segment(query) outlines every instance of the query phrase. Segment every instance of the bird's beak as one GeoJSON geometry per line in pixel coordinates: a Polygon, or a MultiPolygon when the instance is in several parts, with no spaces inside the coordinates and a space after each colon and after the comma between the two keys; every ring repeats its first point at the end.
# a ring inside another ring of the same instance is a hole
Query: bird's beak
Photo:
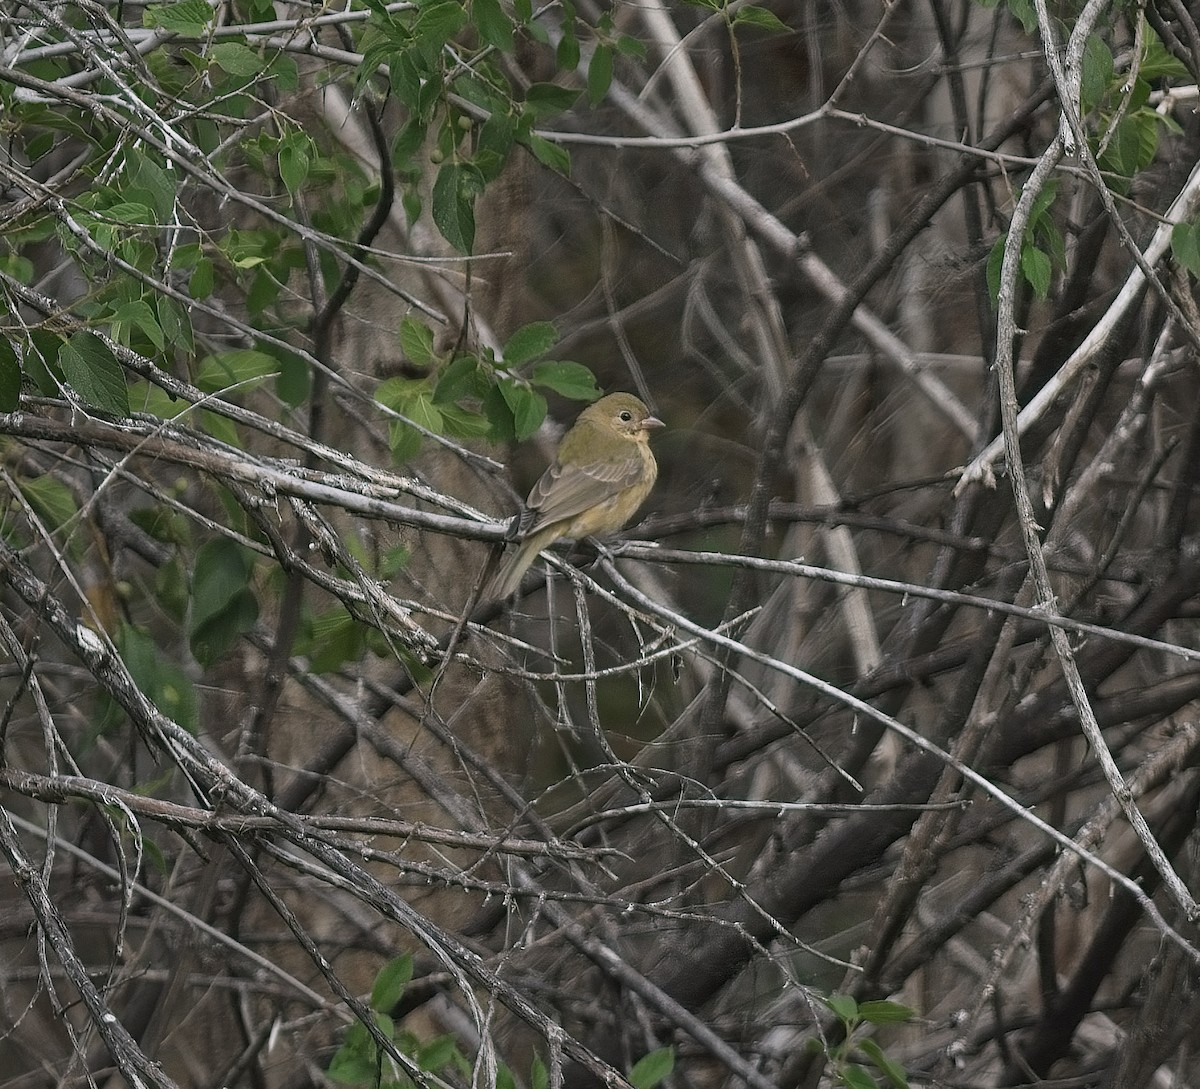
{"type": "Polygon", "coordinates": [[[642,430],[646,431],[650,431],[665,427],[664,422],[653,416],[648,416],[640,425],[642,430]]]}

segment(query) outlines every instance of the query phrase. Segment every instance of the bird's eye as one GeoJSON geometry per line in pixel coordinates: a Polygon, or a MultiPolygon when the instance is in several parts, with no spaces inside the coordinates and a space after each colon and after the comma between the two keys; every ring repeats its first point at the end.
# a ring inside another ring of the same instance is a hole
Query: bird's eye
{"type": "Polygon", "coordinates": [[[633,417],[631,411],[625,410],[619,413],[619,417],[622,421],[627,423],[632,421],[633,417]]]}

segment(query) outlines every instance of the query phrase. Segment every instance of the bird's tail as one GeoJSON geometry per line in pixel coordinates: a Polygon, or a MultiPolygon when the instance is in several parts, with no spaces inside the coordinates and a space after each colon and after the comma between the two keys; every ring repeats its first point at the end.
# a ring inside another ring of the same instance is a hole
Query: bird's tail
{"type": "Polygon", "coordinates": [[[525,539],[503,565],[491,581],[483,596],[487,600],[504,600],[514,593],[520,586],[523,576],[537,558],[538,554],[558,537],[557,527],[549,527],[525,539]]]}

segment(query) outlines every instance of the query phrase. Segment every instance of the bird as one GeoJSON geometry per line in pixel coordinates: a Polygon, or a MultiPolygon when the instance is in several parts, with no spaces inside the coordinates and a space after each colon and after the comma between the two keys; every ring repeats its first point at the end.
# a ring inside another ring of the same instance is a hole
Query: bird
{"type": "Polygon", "coordinates": [[[664,426],[638,397],[624,392],[606,395],[584,409],[558,446],[555,459],[532,488],[515,529],[521,543],[489,585],[488,599],[503,600],[518,590],[522,577],[542,550],[561,538],[579,539],[616,532],[629,521],[648,496],[657,478],[657,464],[648,444],[651,432],[664,426]]]}

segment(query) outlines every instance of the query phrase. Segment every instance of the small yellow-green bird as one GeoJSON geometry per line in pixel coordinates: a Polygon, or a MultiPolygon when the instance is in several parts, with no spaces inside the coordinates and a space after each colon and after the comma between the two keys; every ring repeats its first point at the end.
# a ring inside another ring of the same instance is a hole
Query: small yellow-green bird
{"type": "Polygon", "coordinates": [[[604,397],[587,407],[561,441],[555,459],[530,492],[517,529],[522,542],[492,582],[487,597],[501,600],[513,593],[540,552],[562,537],[576,539],[615,532],[625,525],[649,495],[657,476],[657,464],[648,444],[651,431],[664,426],[635,395],[618,392],[604,397]]]}

